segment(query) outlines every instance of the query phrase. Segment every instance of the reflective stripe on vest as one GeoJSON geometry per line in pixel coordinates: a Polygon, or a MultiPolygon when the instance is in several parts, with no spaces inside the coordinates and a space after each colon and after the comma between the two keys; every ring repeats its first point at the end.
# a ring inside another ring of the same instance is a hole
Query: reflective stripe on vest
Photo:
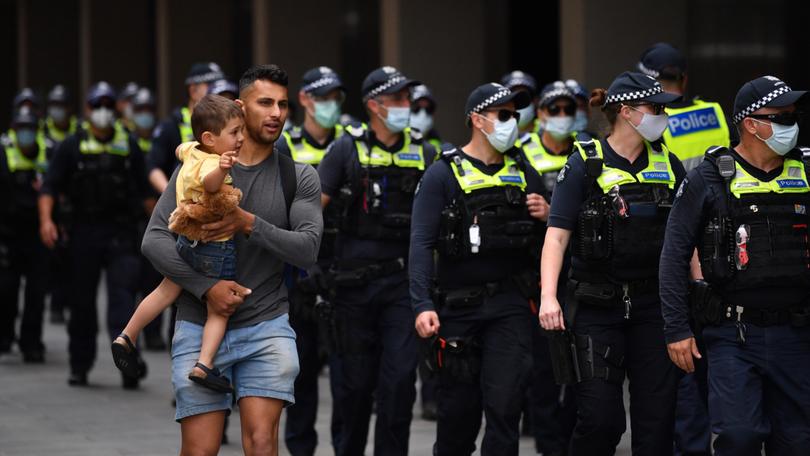
{"type": "Polygon", "coordinates": [[[186,142],[195,141],[191,124],[191,112],[188,107],[182,107],[181,110],[181,121],[178,125],[180,135],[181,139],[181,143],[186,142]]]}
{"type": "Polygon", "coordinates": [[[739,199],[744,194],[768,193],[771,192],[780,194],[785,193],[805,193],[810,191],[810,187],[808,181],[804,164],[801,161],[793,159],[785,159],[782,172],[779,176],[768,182],[761,181],[752,176],[741,167],[739,163],[735,161],[736,172],[735,176],[730,183],[730,190],[733,195],[739,199]]]}
{"type": "Polygon", "coordinates": [[[141,150],[144,154],[148,154],[151,151],[152,147],[152,142],[151,138],[140,138],[140,136],[137,140],[138,145],[141,150]]]}
{"type": "Polygon", "coordinates": [[[695,98],[693,105],[681,108],[665,108],[669,118],[669,124],[663,135],[664,142],[667,146],[681,161],[687,171],[697,166],[702,160],[707,149],[713,146],[729,147],[730,143],[728,126],[722,109],[718,103],[703,101],[695,98]]]}
{"type": "Polygon", "coordinates": [[[37,145],[40,151],[34,160],[28,158],[21,152],[17,143],[16,134],[13,130],[9,130],[7,134],[14,147],[6,147],[6,156],[8,169],[12,173],[19,171],[28,171],[33,170],[39,172],[44,172],[47,166],[46,149],[45,139],[41,135],[37,135],[37,145]]]}
{"type": "MultiPolygon", "coordinates": [[[[292,131],[285,131],[283,134],[291,154],[294,161],[301,163],[309,164],[314,166],[320,164],[326,153],[326,148],[318,148],[309,143],[301,134],[301,127],[293,127],[292,131]],[[299,139],[293,139],[293,132],[297,135],[299,139]]],[[[344,132],[343,126],[339,124],[335,126],[334,137],[335,140],[342,136],[344,132]]]]}
{"type": "Polygon", "coordinates": [[[549,172],[558,171],[564,167],[568,159],[568,155],[558,155],[550,154],[543,146],[540,138],[537,133],[531,133],[527,142],[522,146],[526,156],[533,167],[541,174],[549,172]]]}
{"type": "Polygon", "coordinates": [[[421,144],[416,144],[412,142],[410,128],[406,128],[403,132],[404,138],[404,142],[402,147],[398,152],[391,153],[376,146],[372,147],[370,154],[368,148],[364,140],[355,139],[355,145],[357,150],[359,163],[363,166],[381,167],[390,166],[394,166],[404,168],[416,168],[423,172],[425,168],[424,161],[423,148],[421,144]]]}
{"type": "Polygon", "coordinates": [[[50,137],[54,140],[60,142],[64,141],[67,136],[75,133],[77,128],[77,121],[75,116],[71,116],[69,123],[68,130],[64,131],[60,130],[53,122],[53,121],[49,116],[46,120],[47,131],[50,137]]]}
{"type": "Polygon", "coordinates": [[[129,135],[120,123],[115,122],[115,133],[113,139],[107,143],[101,143],[88,131],[86,137],[80,141],[79,149],[82,154],[92,155],[96,154],[107,153],[122,156],[128,156],[130,152],[129,147],[129,135]]]}
{"type": "MultiPolygon", "coordinates": [[[[631,183],[656,184],[664,184],[673,190],[675,183],[675,176],[670,163],[668,149],[662,144],[662,151],[655,151],[649,142],[644,141],[648,157],[648,164],[646,168],[635,175],[620,169],[609,167],[605,164],[601,143],[594,140],[595,149],[598,156],[603,162],[601,175],[597,179],[597,183],[606,195],[614,186],[631,183]]],[[[587,154],[579,142],[574,142],[583,160],[587,160],[587,154]]]]}
{"type": "Polygon", "coordinates": [[[477,190],[494,187],[516,186],[525,192],[526,184],[525,174],[519,169],[516,162],[510,157],[504,155],[504,163],[502,169],[493,175],[489,175],[482,172],[472,165],[469,160],[458,155],[455,155],[451,166],[455,177],[464,193],[468,194],[477,190]]]}

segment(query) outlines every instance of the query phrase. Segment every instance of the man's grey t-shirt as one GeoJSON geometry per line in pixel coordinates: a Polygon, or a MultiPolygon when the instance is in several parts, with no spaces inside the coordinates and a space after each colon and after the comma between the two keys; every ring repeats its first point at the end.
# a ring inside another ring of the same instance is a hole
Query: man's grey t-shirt
{"type": "MultiPolygon", "coordinates": [[[[305,269],[315,263],[323,227],[320,198],[321,192],[318,175],[310,165],[296,164],[297,190],[288,217],[279,175],[278,154],[274,153],[260,163],[252,166],[235,165],[230,171],[234,186],[244,193],[239,207],[255,215],[255,223],[250,237],[239,233],[234,236],[237,258],[237,283],[252,290],[243,303],[229,319],[228,329],[250,326],[276,317],[288,311],[287,291],[282,279],[284,262],[305,269]]],[[[176,207],[176,188],[177,170],[175,170],[167,187],[157,203],[143,239],[142,251],[160,273],[181,286],[184,290],[177,302],[178,308],[177,319],[204,325],[207,309],[202,301],[203,295],[219,280],[206,277],[192,269],[179,255],[175,247],[176,235],[167,229],[169,215],[176,207]]]]}

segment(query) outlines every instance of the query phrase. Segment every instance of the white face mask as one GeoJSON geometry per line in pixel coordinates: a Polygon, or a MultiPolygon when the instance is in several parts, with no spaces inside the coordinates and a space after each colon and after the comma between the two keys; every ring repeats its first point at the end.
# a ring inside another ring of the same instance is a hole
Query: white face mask
{"type": "Polygon", "coordinates": [[[536,109],[534,103],[530,103],[529,105],[516,111],[520,114],[520,119],[518,123],[518,127],[522,128],[530,123],[535,117],[536,113],[536,109]]]}
{"type": "Polygon", "coordinates": [[[378,115],[383,121],[388,130],[393,133],[397,133],[402,131],[408,127],[410,119],[410,107],[388,107],[382,106],[387,112],[387,116],[384,118],[378,114],[378,115]]]}
{"type": "Polygon", "coordinates": [[[545,124],[545,130],[553,137],[558,140],[568,137],[574,129],[573,128],[575,120],[573,116],[554,116],[546,119],[545,124]]]}
{"type": "Polygon", "coordinates": [[[110,127],[113,123],[115,119],[115,114],[113,110],[105,107],[100,107],[102,108],[93,109],[90,114],[90,121],[96,128],[101,129],[105,129],[110,127]]]}
{"type": "Polygon", "coordinates": [[[433,119],[432,115],[428,114],[426,110],[423,108],[417,112],[411,115],[410,120],[410,125],[418,130],[423,133],[428,133],[432,129],[433,125],[433,119]]]}
{"type": "Polygon", "coordinates": [[[56,123],[61,123],[67,120],[68,114],[67,116],[67,111],[64,107],[60,106],[51,106],[47,108],[48,116],[56,123]]]}
{"type": "Polygon", "coordinates": [[[498,120],[493,121],[481,114],[481,117],[494,124],[494,128],[493,133],[489,134],[482,129],[482,133],[486,136],[491,145],[499,152],[503,153],[515,146],[518,136],[518,125],[516,120],[512,118],[505,122],[498,120]]]}
{"type": "Polygon", "coordinates": [[[668,115],[664,113],[656,115],[645,113],[632,106],[628,106],[628,107],[643,114],[642,119],[638,126],[634,125],[628,119],[628,122],[644,139],[651,142],[660,139],[663,133],[668,126],[668,115]]]}
{"type": "Polygon", "coordinates": [[[571,130],[578,132],[585,131],[588,125],[589,120],[587,112],[583,110],[577,110],[575,117],[574,123],[571,130]]]}
{"type": "MultiPolygon", "coordinates": [[[[772,130],[772,135],[766,139],[761,138],[758,134],[754,135],[761,140],[771,149],[780,156],[784,156],[796,146],[799,130],[797,122],[790,126],[787,126],[772,122],[770,122],[772,130]]],[[[757,119],[751,119],[759,123],[768,124],[768,122],[764,122],[757,119]]]]}

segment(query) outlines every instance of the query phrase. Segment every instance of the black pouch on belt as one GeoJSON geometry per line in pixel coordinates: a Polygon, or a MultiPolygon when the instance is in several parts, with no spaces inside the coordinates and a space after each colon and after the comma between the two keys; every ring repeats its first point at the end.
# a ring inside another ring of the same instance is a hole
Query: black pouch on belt
{"type": "Polygon", "coordinates": [[[566,331],[543,331],[544,335],[548,338],[548,342],[552,367],[555,381],[559,385],[574,384],[580,381],[577,374],[578,368],[576,357],[577,352],[575,343],[570,332],[566,331]]]}
{"type": "Polygon", "coordinates": [[[611,284],[599,284],[595,283],[579,282],[574,291],[574,297],[578,302],[599,307],[613,307],[618,305],[619,301],[617,297],[617,290],[615,286],[611,284]]]}

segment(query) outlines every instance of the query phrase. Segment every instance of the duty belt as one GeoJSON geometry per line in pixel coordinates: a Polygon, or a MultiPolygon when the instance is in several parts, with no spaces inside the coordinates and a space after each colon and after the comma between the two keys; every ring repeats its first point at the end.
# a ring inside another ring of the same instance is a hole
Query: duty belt
{"type": "Polygon", "coordinates": [[[372,260],[339,260],[333,272],[333,280],[335,285],[348,287],[361,286],[372,280],[391,275],[401,271],[405,270],[406,264],[404,258],[400,257],[392,260],[377,262],[372,262],[372,260]]]}
{"type": "Polygon", "coordinates": [[[803,327],[810,324],[810,304],[804,304],[788,308],[778,309],[768,309],[746,308],[740,306],[726,305],[722,320],[728,321],[748,323],[763,327],[767,326],[786,325],[790,325],[796,327],[803,327]]]}

